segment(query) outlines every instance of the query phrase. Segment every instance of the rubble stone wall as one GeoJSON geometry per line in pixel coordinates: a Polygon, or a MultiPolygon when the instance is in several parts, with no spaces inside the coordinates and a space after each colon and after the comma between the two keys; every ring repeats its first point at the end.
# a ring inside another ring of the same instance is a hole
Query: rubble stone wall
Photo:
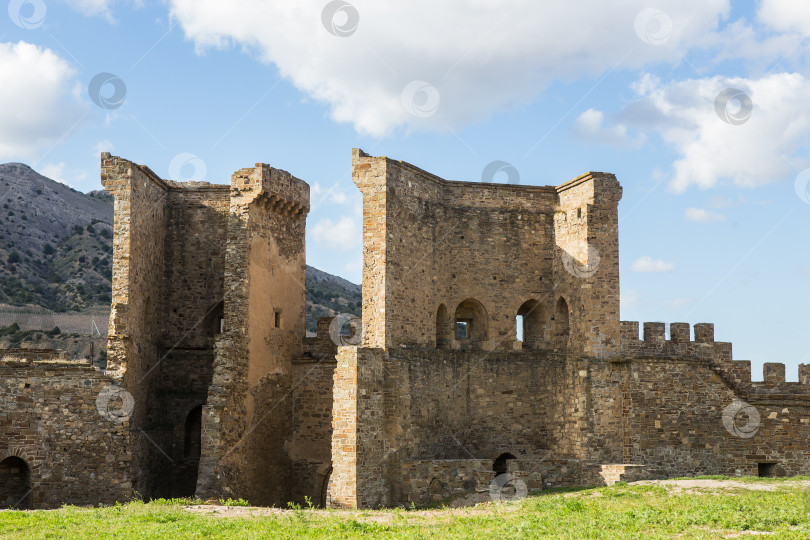
{"type": "MultiPolygon", "coordinates": [[[[20,508],[56,508],[65,503],[83,505],[112,504],[117,501],[128,501],[133,495],[133,457],[130,445],[130,422],[108,419],[100,414],[96,401],[101,393],[116,382],[87,364],[62,361],[16,361],[8,358],[0,363],[0,463],[12,455],[22,459],[28,467],[30,493],[23,499],[8,504],[0,499],[0,507],[16,505],[20,508]]],[[[4,486],[5,478],[0,478],[0,486],[4,486]]]]}

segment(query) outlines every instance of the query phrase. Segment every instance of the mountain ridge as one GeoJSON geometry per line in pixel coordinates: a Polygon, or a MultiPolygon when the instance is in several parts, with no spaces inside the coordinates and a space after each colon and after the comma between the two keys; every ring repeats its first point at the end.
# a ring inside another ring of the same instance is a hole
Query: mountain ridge
{"type": "MultiPolygon", "coordinates": [[[[57,313],[97,311],[101,307],[109,308],[111,297],[113,210],[113,196],[104,190],[96,190],[84,193],[39,174],[26,164],[16,162],[0,164],[0,305],[23,307],[37,306],[57,313]]],[[[307,265],[306,270],[307,298],[306,305],[307,331],[315,332],[317,318],[344,313],[359,315],[361,304],[360,285],[307,265]]]]}

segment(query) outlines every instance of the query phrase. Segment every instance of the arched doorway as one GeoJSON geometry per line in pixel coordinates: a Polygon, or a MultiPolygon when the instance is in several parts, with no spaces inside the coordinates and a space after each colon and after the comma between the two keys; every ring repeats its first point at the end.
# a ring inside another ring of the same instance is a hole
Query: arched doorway
{"type": "Polygon", "coordinates": [[[436,319],[436,349],[449,349],[452,338],[452,327],[447,308],[446,308],[445,304],[441,304],[438,309],[436,319]]]}
{"type": "Polygon", "coordinates": [[[521,341],[523,349],[536,349],[541,347],[545,337],[545,329],[546,323],[545,312],[541,304],[535,300],[528,300],[522,304],[517,313],[516,320],[517,333],[516,340],[521,341]]]}
{"type": "Polygon", "coordinates": [[[200,405],[191,410],[188,415],[185,422],[184,439],[184,459],[199,460],[201,449],[201,424],[202,406],[200,405]]]}
{"type": "Polygon", "coordinates": [[[477,300],[471,298],[463,301],[456,308],[454,317],[455,331],[455,339],[459,343],[462,350],[466,350],[481,349],[483,344],[487,341],[488,325],[487,313],[483,305],[477,300]]]}
{"type": "Polygon", "coordinates": [[[570,332],[569,311],[568,305],[564,298],[560,297],[555,305],[554,322],[554,337],[555,347],[565,349],[568,347],[569,336],[570,332]]]}
{"type": "Polygon", "coordinates": [[[327,508],[331,501],[331,495],[329,491],[329,484],[332,472],[332,468],[330,465],[327,470],[323,473],[319,473],[321,483],[319,492],[320,494],[319,506],[323,508],[327,508]]]}
{"type": "Polygon", "coordinates": [[[184,423],[183,438],[183,457],[176,468],[172,493],[172,497],[191,497],[195,495],[201,450],[201,438],[202,404],[192,409],[187,415],[184,423]]]}
{"type": "Polygon", "coordinates": [[[16,456],[12,456],[0,461],[0,509],[27,509],[29,503],[31,487],[30,469],[24,460],[16,456]]]}

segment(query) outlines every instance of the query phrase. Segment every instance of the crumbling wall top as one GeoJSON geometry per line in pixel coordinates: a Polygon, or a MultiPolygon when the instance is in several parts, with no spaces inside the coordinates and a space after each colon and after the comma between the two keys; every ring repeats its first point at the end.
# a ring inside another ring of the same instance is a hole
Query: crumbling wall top
{"type": "Polygon", "coordinates": [[[257,162],[254,167],[241,169],[234,172],[231,178],[232,197],[236,196],[253,200],[265,196],[269,202],[283,206],[291,213],[306,215],[309,211],[309,185],[286,171],[274,168],[267,164],[257,162]]]}

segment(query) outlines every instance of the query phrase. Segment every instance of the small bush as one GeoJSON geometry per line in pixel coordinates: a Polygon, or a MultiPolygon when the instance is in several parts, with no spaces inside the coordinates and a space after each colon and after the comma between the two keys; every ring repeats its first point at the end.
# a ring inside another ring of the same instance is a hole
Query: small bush
{"type": "Polygon", "coordinates": [[[237,499],[227,498],[229,499],[218,499],[221,505],[225,506],[238,507],[236,506],[245,507],[250,506],[249,502],[241,498],[237,499]]]}

